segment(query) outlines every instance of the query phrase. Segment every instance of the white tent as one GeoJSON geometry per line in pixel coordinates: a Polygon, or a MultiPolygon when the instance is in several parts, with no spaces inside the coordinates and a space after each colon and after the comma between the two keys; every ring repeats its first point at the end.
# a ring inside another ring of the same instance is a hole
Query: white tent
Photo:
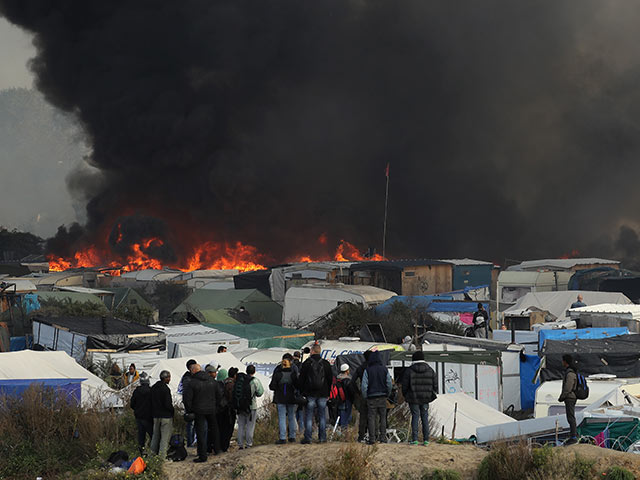
{"type": "Polygon", "coordinates": [[[108,387],[104,381],[81,366],[71,357],[63,351],[41,351],[23,350],[23,351],[0,353],[0,380],[35,380],[72,378],[77,379],[85,378],[81,385],[81,404],[87,406],[99,403],[105,406],[115,406],[121,403],[116,391],[108,387]]]}
{"type": "Polygon", "coordinates": [[[559,321],[571,319],[567,316],[567,310],[569,310],[572,303],[576,302],[578,294],[583,295],[583,301],[588,305],[593,305],[606,303],[613,304],[632,304],[631,300],[621,293],[613,292],[581,291],[560,291],[558,292],[534,292],[528,293],[517,301],[515,305],[509,308],[503,312],[505,317],[514,316],[528,316],[531,311],[547,311],[559,321]]]}
{"type": "MultiPolygon", "coordinates": [[[[160,361],[149,373],[151,384],[155,383],[159,378],[161,371],[166,370],[171,373],[171,380],[169,384],[175,403],[181,403],[182,399],[180,387],[180,382],[183,375],[186,371],[186,362],[191,358],[197,361],[200,365],[205,366],[209,363],[219,365],[227,370],[232,367],[238,368],[240,372],[246,372],[246,365],[230,352],[224,353],[217,353],[205,355],[198,355],[191,357],[186,357],[167,359],[160,361]]],[[[270,402],[271,394],[268,388],[270,379],[264,375],[256,373],[256,378],[260,380],[266,393],[259,399],[265,399],[270,402]]]]}
{"type": "Polygon", "coordinates": [[[443,395],[439,395],[438,398],[429,405],[429,415],[433,417],[438,426],[438,434],[444,426],[444,435],[448,438],[452,437],[454,418],[456,423],[455,438],[468,438],[476,435],[476,429],[487,425],[502,424],[510,422],[515,422],[516,420],[462,392],[443,395]]]}

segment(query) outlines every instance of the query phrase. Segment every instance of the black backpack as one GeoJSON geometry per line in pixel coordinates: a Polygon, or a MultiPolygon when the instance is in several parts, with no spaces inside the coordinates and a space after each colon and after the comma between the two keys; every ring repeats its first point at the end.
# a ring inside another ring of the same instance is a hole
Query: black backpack
{"type": "Polygon", "coordinates": [[[326,386],[325,371],[322,359],[316,360],[311,358],[310,362],[311,362],[309,375],[307,383],[309,390],[313,392],[322,390],[326,386]]]}
{"type": "Polygon", "coordinates": [[[581,373],[576,373],[577,379],[576,387],[575,392],[576,398],[579,400],[586,400],[589,396],[589,388],[587,384],[586,378],[581,373]]]}
{"type": "Polygon", "coordinates": [[[237,412],[251,414],[250,408],[252,399],[251,388],[251,377],[244,373],[238,373],[235,382],[232,397],[232,408],[237,412]]]}

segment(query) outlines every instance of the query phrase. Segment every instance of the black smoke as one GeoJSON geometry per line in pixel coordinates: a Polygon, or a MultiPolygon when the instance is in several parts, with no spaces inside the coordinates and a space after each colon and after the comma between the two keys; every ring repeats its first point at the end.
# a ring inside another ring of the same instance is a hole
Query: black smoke
{"type": "Polygon", "coordinates": [[[252,244],[279,259],[311,248],[320,234],[327,232],[330,246],[343,237],[363,247],[381,244],[386,164],[391,163],[388,250],[390,256],[476,256],[495,260],[557,255],[576,249],[589,256],[615,252],[615,237],[621,225],[638,223],[636,179],[640,170],[640,51],[637,47],[640,4],[635,2],[498,0],[459,2],[412,0],[185,0],[178,2],[98,0],[0,0],[0,14],[34,34],[38,54],[31,64],[39,88],[56,107],[75,114],[93,148],[90,160],[102,173],[102,180],[73,178],[73,192],[88,197],[85,238],[112,226],[125,207],[160,220],[173,238],[180,238],[180,224],[196,225],[204,237],[252,244]]]}

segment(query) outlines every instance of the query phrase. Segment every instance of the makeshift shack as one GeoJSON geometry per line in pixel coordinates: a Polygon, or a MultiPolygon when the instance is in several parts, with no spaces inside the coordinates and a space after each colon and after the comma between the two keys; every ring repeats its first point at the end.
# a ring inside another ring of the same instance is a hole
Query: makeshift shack
{"type": "Polygon", "coordinates": [[[272,268],[269,278],[269,282],[272,299],[282,305],[284,305],[286,291],[291,287],[319,283],[348,283],[350,278],[349,269],[353,262],[310,262],[308,263],[300,263],[272,268]]]}
{"type": "Polygon", "coordinates": [[[33,319],[33,339],[34,347],[49,350],[63,351],[79,361],[85,358],[86,354],[91,352],[108,353],[126,352],[131,353],[165,351],[165,335],[147,326],[129,322],[110,317],[45,317],[37,314],[33,319]]]}
{"type": "Polygon", "coordinates": [[[563,291],[567,290],[567,285],[572,273],[561,272],[503,271],[499,273],[497,285],[497,299],[499,303],[501,312],[510,306],[514,305],[518,299],[531,292],[540,292],[563,291]]]}
{"type": "Polygon", "coordinates": [[[240,350],[244,350],[248,348],[248,340],[229,333],[224,332],[218,329],[196,323],[192,324],[178,325],[153,325],[152,328],[164,332],[166,336],[167,350],[167,358],[177,358],[191,355],[216,353],[219,346],[223,345],[227,347],[230,352],[240,350]]]}
{"type": "Polygon", "coordinates": [[[444,344],[464,346],[470,349],[478,348],[492,352],[499,352],[502,369],[503,389],[502,396],[505,409],[512,405],[515,410],[521,410],[520,354],[524,351],[524,347],[520,345],[479,338],[465,337],[447,334],[432,332],[426,332],[423,339],[430,344],[444,344]]]}
{"type": "Polygon", "coordinates": [[[538,333],[538,343],[539,351],[541,351],[545,341],[548,340],[558,340],[563,341],[577,339],[597,339],[625,335],[629,334],[629,330],[625,327],[620,327],[618,328],[593,328],[573,329],[551,330],[540,330],[538,333]]]}
{"type": "Polygon", "coordinates": [[[570,318],[575,321],[578,328],[584,328],[597,327],[602,328],[623,327],[634,333],[640,333],[640,305],[630,304],[614,304],[609,302],[571,309],[569,311],[570,318]]]}
{"type": "Polygon", "coordinates": [[[283,326],[298,328],[304,327],[333,310],[341,304],[346,303],[360,304],[367,308],[375,307],[397,294],[393,292],[370,286],[364,286],[333,284],[314,284],[290,288],[286,293],[282,321],[283,326]]]}
{"type": "Polygon", "coordinates": [[[453,264],[441,261],[426,259],[416,259],[414,260],[380,261],[362,262],[350,266],[351,282],[354,285],[373,286],[394,292],[399,295],[424,295],[453,291],[453,264]]]}
{"type": "Polygon", "coordinates": [[[460,290],[469,287],[480,285],[492,286],[492,276],[494,264],[489,262],[466,258],[462,259],[441,259],[442,262],[453,264],[452,275],[452,290],[460,290]]]}
{"type": "Polygon", "coordinates": [[[49,352],[22,350],[24,351],[0,353],[0,383],[5,391],[12,392],[23,391],[29,384],[42,384],[70,391],[75,396],[77,392],[77,385],[80,381],[80,396],[79,400],[82,405],[93,406],[97,403],[105,407],[116,406],[121,404],[115,393],[104,381],[81,366],[71,357],[63,351],[49,352]]]}
{"type": "Polygon", "coordinates": [[[210,324],[267,323],[274,325],[282,325],[282,307],[271,299],[256,289],[244,290],[219,290],[197,289],[191,295],[172,312],[172,317],[185,319],[190,322],[197,322],[210,324]]]}

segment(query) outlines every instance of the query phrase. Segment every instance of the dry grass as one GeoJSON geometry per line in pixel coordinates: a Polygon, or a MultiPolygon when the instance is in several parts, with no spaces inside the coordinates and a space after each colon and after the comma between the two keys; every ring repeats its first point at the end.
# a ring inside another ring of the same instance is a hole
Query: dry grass
{"type": "Polygon", "coordinates": [[[355,443],[349,443],[340,449],[337,460],[327,463],[324,478],[331,478],[337,480],[368,480],[372,478],[371,464],[376,451],[376,446],[366,446],[355,443]]]}

